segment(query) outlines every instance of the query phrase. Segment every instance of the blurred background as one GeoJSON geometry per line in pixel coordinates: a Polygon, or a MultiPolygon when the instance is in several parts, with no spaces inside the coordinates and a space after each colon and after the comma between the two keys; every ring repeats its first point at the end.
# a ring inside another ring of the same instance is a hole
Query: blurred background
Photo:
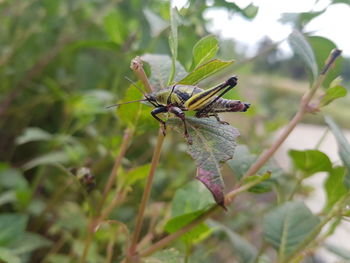
{"type": "MultiPolygon", "coordinates": [[[[104,108],[121,100],[142,98],[139,93],[125,77],[137,81],[136,77],[130,69],[130,59],[147,53],[170,54],[168,42],[169,30],[169,2],[161,0],[142,1],[138,0],[74,0],[0,0],[0,218],[0,261],[11,262],[76,262],[82,253],[88,222],[88,199],[99,199],[113,165],[115,156],[119,153],[125,127],[132,127],[134,134],[126,153],[119,176],[123,178],[132,177],[120,202],[110,213],[110,217],[132,229],[156,139],[158,124],[149,114],[152,108],[142,105],[126,105],[119,111],[104,108]],[[88,192],[89,198],[81,191],[82,187],[68,171],[87,166],[93,175],[94,189],[88,192]],[[140,107],[142,114],[135,127],[127,117],[128,111],[133,112],[135,107],[140,107]]],[[[240,99],[253,103],[248,113],[226,114],[222,116],[240,131],[239,143],[249,148],[252,153],[258,154],[268,147],[275,135],[290,119],[297,110],[300,98],[309,87],[308,71],[303,61],[291,51],[287,38],[294,28],[304,32],[315,53],[317,61],[321,66],[332,49],[336,47],[343,49],[343,57],[330,72],[332,79],[341,74],[344,86],[348,90],[350,78],[350,41],[348,29],[350,11],[349,0],[320,1],[214,1],[184,0],[172,2],[179,9],[178,60],[188,71],[192,61],[192,48],[199,39],[211,33],[218,37],[220,47],[218,57],[224,60],[235,59],[236,63],[232,67],[200,84],[202,88],[210,87],[235,74],[239,79],[239,85],[225,98],[240,99]]],[[[192,159],[186,154],[186,143],[178,134],[168,132],[157,172],[145,223],[155,234],[151,240],[143,240],[143,247],[165,235],[162,227],[170,216],[171,202],[177,189],[193,182],[196,169],[192,159]]],[[[260,195],[244,195],[235,201],[235,209],[216,219],[243,235],[257,246],[261,244],[258,214],[265,211],[276,196],[271,192],[260,195]]],[[[119,225],[99,229],[91,246],[88,262],[120,262],[127,236],[119,225]],[[106,249],[113,235],[114,252],[110,261],[106,261],[106,249]]],[[[277,155],[276,162],[286,176],[286,182],[293,180],[286,152],[290,147],[298,149],[313,148],[326,131],[322,114],[310,114],[303,119],[300,136],[289,142],[288,146],[277,155]],[[310,137],[310,145],[300,141],[310,137]]],[[[222,233],[215,233],[209,238],[202,236],[201,242],[191,247],[191,262],[231,262],[240,262],[229,241],[222,233]]],[[[322,109],[323,113],[331,115],[342,128],[350,129],[350,109],[348,96],[322,109]]],[[[227,190],[231,188],[235,181],[232,171],[224,166],[224,178],[227,190]]],[[[300,190],[300,197],[307,198],[317,191],[312,185],[300,190]]],[[[325,255],[314,253],[307,262],[328,262],[325,255]]],[[[335,154],[334,141],[329,141],[334,149],[329,153],[336,162],[340,158],[335,154]]],[[[185,245],[179,242],[176,246],[183,250],[185,245]]],[[[115,195],[114,189],[108,197],[108,201],[115,195]]],[[[145,64],[146,72],[151,72],[145,64]]]]}

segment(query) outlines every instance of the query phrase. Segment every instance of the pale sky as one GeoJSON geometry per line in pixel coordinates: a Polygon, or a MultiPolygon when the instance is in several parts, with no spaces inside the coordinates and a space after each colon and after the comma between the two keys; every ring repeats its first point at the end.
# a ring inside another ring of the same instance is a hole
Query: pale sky
{"type": "MultiPolygon", "coordinates": [[[[204,14],[205,17],[212,20],[208,30],[225,38],[232,38],[247,45],[247,53],[254,53],[257,44],[265,35],[276,41],[286,39],[292,29],[289,25],[283,25],[278,21],[282,13],[299,12],[317,11],[321,10],[329,4],[330,0],[321,0],[317,1],[313,0],[256,0],[252,2],[260,7],[258,14],[253,21],[247,20],[237,14],[229,16],[225,9],[211,9],[204,14]]],[[[326,12],[311,21],[306,27],[306,31],[315,32],[313,35],[323,36],[332,40],[342,50],[344,55],[350,56],[350,6],[343,4],[337,4],[329,7],[326,12]]],[[[242,8],[246,7],[252,1],[246,0],[233,1],[242,8]]],[[[179,7],[183,6],[187,0],[174,0],[174,4],[179,7]]],[[[287,43],[283,43],[280,47],[288,53],[289,48],[287,43]]]]}

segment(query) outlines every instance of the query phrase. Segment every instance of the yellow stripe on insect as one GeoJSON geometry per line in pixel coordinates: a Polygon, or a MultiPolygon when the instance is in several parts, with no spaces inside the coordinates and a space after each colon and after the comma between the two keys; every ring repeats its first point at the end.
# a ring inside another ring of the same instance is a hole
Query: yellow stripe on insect
{"type": "Polygon", "coordinates": [[[214,96],[224,88],[227,86],[225,85],[220,85],[204,91],[197,94],[196,94],[188,100],[186,101],[185,106],[188,110],[194,110],[202,108],[206,105],[210,103],[215,98],[214,96]]]}

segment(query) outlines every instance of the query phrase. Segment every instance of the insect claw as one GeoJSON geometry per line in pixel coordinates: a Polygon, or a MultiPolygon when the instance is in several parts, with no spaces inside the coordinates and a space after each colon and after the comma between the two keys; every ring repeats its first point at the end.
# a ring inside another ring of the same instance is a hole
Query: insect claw
{"type": "Polygon", "coordinates": [[[192,145],[193,143],[193,142],[192,138],[188,135],[187,136],[185,135],[186,138],[189,145],[192,145]]]}
{"type": "Polygon", "coordinates": [[[164,137],[166,136],[166,125],[164,124],[161,125],[162,132],[164,137]]]}
{"type": "Polygon", "coordinates": [[[249,109],[251,104],[249,103],[244,103],[244,107],[243,112],[245,112],[249,109]]]}

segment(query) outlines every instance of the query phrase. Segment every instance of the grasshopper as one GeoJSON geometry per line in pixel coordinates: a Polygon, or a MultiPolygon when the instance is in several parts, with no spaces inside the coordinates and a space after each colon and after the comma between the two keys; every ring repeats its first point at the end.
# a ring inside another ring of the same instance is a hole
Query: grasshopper
{"type": "MultiPolygon", "coordinates": [[[[134,101],[126,102],[129,103],[143,101],[147,101],[155,107],[151,112],[151,115],[162,124],[163,133],[165,136],[166,130],[166,122],[157,116],[159,113],[171,113],[182,120],[184,127],[184,134],[189,144],[193,144],[189,135],[185,117],[184,111],[195,111],[195,117],[200,118],[214,116],[221,124],[229,124],[219,119],[218,113],[227,112],[246,112],[250,106],[250,103],[242,102],[238,100],[231,100],[222,98],[223,95],[237,85],[237,76],[233,76],[223,83],[219,85],[206,90],[204,90],[196,86],[188,85],[176,84],[149,94],[144,94],[144,99],[134,101]]],[[[126,103],[122,103],[111,106],[118,106],[126,103]]]]}

